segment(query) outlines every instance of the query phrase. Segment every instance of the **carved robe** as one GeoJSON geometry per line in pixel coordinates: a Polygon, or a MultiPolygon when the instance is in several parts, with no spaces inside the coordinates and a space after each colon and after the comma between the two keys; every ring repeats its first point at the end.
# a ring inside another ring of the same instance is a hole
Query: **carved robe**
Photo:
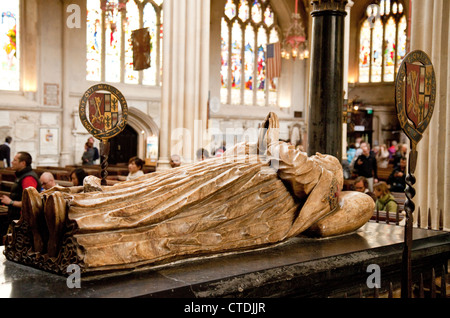
{"type": "Polygon", "coordinates": [[[7,243],[6,254],[9,259],[25,262],[18,253],[18,244],[35,253],[28,253],[26,263],[63,274],[67,265],[76,262],[84,273],[119,270],[167,263],[179,259],[257,248],[280,242],[297,235],[308,229],[317,235],[324,236],[340,234],[355,230],[366,223],[372,214],[374,206],[373,200],[367,195],[354,192],[340,193],[343,181],[341,165],[335,157],[319,154],[309,157],[283,142],[268,142],[267,156],[262,157],[255,154],[258,150],[257,145],[241,144],[226,152],[223,157],[211,159],[165,171],[157,172],[109,187],[101,187],[89,178],[84,186],[94,192],[76,193],[69,189],[54,188],[40,194],[29,189],[25,192],[23,217],[16,226],[7,243]]]}

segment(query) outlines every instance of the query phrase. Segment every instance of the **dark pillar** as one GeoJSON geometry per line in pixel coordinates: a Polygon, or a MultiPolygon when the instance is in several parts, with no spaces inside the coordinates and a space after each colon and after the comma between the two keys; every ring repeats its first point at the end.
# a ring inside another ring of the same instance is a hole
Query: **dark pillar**
{"type": "Polygon", "coordinates": [[[310,77],[310,103],[308,129],[308,154],[313,155],[317,152],[336,156],[340,161],[342,157],[342,130],[343,84],[344,26],[346,13],[345,8],[347,0],[313,0],[312,20],[312,27],[310,77]]]}

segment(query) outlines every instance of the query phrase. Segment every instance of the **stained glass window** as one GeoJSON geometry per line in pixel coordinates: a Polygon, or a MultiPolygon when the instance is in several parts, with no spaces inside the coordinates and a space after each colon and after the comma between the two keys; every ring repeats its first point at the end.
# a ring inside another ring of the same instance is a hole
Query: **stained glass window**
{"type": "Polygon", "coordinates": [[[86,66],[87,74],[87,80],[100,81],[101,77],[102,51],[102,15],[100,7],[100,0],[91,0],[87,2],[87,26],[86,30],[87,46],[87,68],[86,66]]]}
{"type": "MultiPolygon", "coordinates": [[[[162,57],[162,46],[163,24],[163,19],[162,8],[160,5],[156,6],[156,7],[149,3],[147,3],[144,8],[143,13],[143,27],[148,29],[150,33],[152,47],[151,54],[151,61],[155,61],[154,62],[155,67],[151,67],[143,71],[143,83],[149,85],[155,85],[160,82],[162,70],[161,55],[162,57]],[[159,49],[159,55],[158,52],[158,47],[159,49]]],[[[162,0],[158,2],[162,3],[162,0]]]]}
{"type": "Polygon", "coordinates": [[[20,25],[19,21],[20,17],[19,10],[19,0],[10,0],[6,1],[3,1],[0,8],[1,17],[0,24],[0,90],[20,90],[20,31],[19,27],[20,25]]]}
{"type": "Polygon", "coordinates": [[[407,25],[406,18],[404,15],[400,20],[398,27],[398,34],[396,58],[397,60],[397,65],[398,67],[401,63],[407,52],[407,25]]]}
{"type": "Polygon", "coordinates": [[[137,5],[132,1],[127,2],[127,8],[125,25],[124,29],[125,43],[125,82],[130,83],[137,84],[139,80],[139,72],[133,70],[133,49],[131,43],[132,31],[140,28],[139,19],[139,9],[137,5]]]}
{"type": "Polygon", "coordinates": [[[384,60],[384,81],[394,81],[394,73],[395,73],[394,69],[395,65],[395,46],[396,26],[394,18],[390,17],[387,22],[385,28],[385,37],[384,60]]]}
{"type": "Polygon", "coordinates": [[[231,85],[232,89],[232,104],[239,104],[241,101],[240,95],[241,93],[240,86],[241,88],[242,63],[241,53],[242,43],[242,31],[240,26],[237,21],[233,24],[232,33],[232,42],[231,47],[232,51],[231,58],[231,77],[232,81],[231,85]]]}
{"type": "MultiPolygon", "coordinates": [[[[279,81],[279,78],[274,78],[269,82],[268,89],[268,104],[272,106],[277,105],[278,103],[278,96],[277,89],[279,81]]],[[[270,33],[270,38],[269,42],[272,43],[279,42],[278,32],[274,32],[274,28],[270,33]]]]}
{"type": "Polygon", "coordinates": [[[130,84],[161,85],[162,57],[162,12],[163,0],[87,0],[87,46],[86,79],[94,81],[122,82],[130,84]],[[148,28],[151,38],[151,63],[149,68],[141,71],[135,71],[133,63],[133,51],[131,37],[133,31],[142,28],[148,28]]]}
{"type": "Polygon", "coordinates": [[[371,53],[372,59],[371,82],[381,82],[382,66],[382,60],[383,56],[382,52],[383,40],[383,28],[382,24],[381,19],[376,19],[372,33],[373,34],[372,39],[371,53]]]}
{"type": "Polygon", "coordinates": [[[265,73],[266,69],[265,56],[265,49],[267,42],[267,36],[264,28],[261,26],[258,31],[257,54],[257,68],[256,72],[257,76],[257,105],[261,106],[265,106],[265,73]]]}
{"type": "MultiPolygon", "coordinates": [[[[229,31],[226,23],[224,19],[222,19],[222,25],[221,29],[222,34],[221,39],[221,73],[220,71],[221,77],[221,83],[222,91],[228,92],[228,82],[229,48],[229,31]]],[[[227,93],[221,95],[221,103],[226,104],[227,102],[227,93]]]]}
{"type": "Polygon", "coordinates": [[[105,80],[111,82],[120,82],[121,66],[121,38],[122,28],[121,13],[118,9],[118,0],[108,0],[106,1],[105,28],[105,80]]]}
{"type": "Polygon", "coordinates": [[[371,4],[367,7],[365,17],[360,29],[359,72],[359,82],[363,83],[374,82],[393,82],[402,60],[406,54],[406,37],[407,25],[406,18],[403,11],[403,3],[399,0],[380,0],[379,5],[371,4]]]}
{"type": "Polygon", "coordinates": [[[368,20],[365,20],[361,28],[360,34],[360,45],[359,68],[359,81],[363,83],[369,82],[370,62],[370,45],[371,31],[370,26],[368,20]]]}
{"type": "Polygon", "coordinates": [[[221,25],[221,98],[222,104],[247,105],[277,105],[277,96],[276,81],[266,86],[265,73],[265,50],[267,43],[279,42],[279,28],[276,22],[276,18],[268,2],[261,0],[227,0],[224,9],[221,25]]]}

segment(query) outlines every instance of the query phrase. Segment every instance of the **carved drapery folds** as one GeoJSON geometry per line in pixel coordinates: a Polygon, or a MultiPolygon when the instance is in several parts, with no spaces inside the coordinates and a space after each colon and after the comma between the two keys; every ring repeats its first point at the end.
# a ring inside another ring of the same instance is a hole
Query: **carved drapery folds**
{"type": "Polygon", "coordinates": [[[33,187],[24,191],[22,218],[14,225],[7,238],[5,253],[7,259],[64,275],[69,264],[78,264],[83,274],[106,273],[164,264],[179,260],[194,257],[246,250],[272,245],[309,230],[315,235],[324,236],[336,235],[356,230],[370,219],[373,212],[374,202],[368,195],[354,192],[340,192],[343,182],[341,165],[335,157],[320,154],[310,157],[279,140],[277,135],[278,119],[272,112],[261,127],[269,128],[264,138],[268,145],[264,157],[256,154],[264,149],[255,144],[239,144],[225,153],[223,157],[211,159],[173,169],[145,175],[135,180],[102,187],[94,176],[87,179],[83,187],[73,188],[56,187],[39,194],[33,187]]]}

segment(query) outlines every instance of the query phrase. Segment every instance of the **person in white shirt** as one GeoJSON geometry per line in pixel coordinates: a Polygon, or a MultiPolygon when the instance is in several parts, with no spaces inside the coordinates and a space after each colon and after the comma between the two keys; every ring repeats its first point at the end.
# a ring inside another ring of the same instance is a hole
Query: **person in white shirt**
{"type": "Polygon", "coordinates": [[[134,180],[135,179],[139,177],[144,175],[143,169],[144,163],[144,161],[138,157],[137,158],[136,156],[129,159],[128,167],[129,173],[126,179],[126,181],[134,180]]]}

